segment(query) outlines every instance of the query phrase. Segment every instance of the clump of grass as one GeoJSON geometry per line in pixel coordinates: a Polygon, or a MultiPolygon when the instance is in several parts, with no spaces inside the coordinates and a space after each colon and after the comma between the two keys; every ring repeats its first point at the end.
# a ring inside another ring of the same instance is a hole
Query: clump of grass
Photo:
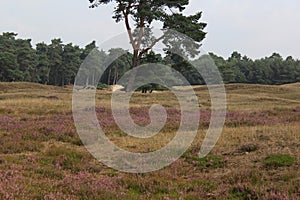
{"type": "Polygon", "coordinates": [[[220,156],[210,155],[205,156],[207,157],[201,158],[200,158],[196,155],[190,154],[192,155],[184,155],[185,158],[187,162],[196,166],[199,168],[203,169],[207,169],[206,170],[210,168],[214,169],[216,168],[220,168],[224,167],[224,162],[223,158],[219,157],[220,156]]]}
{"type": "Polygon", "coordinates": [[[0,138],[0,144],[1,142],[0,149],[0,153],[7,154],[11,154],[27,152],[39,152],[42,147],[43,149],[43,145],[41,143],[34,141],[28,141],[15,139],[8,136],[5,136],[0,138]]]}
{"type": "Polygon", "coordinates": [[[185,161],[188,163],[198,167],[199,168],[206,170],[210,168],[214,169],[217,168],[221,168],[225,166],[225,162],[222,157],[210,154],[203,158],[198,157],[198,149],[193,147],[189,149],[181,156],[185,159],[185,161]]]}
{"type": "Polygon", "coordinates": [[[254,151],[258,150],[259,146],[257,144],[253,143],[244,143],[246,144],[242,144],[239,149],[241,152],[254,152],[254,151]]]}
{"type": "Polygon", "coordinates": [[[239,184],[231,190],[230,194],[227,199],[234,200],[242,199],[247,200],[255,200],[259,199],[259,194],[255,191],[252,189],[246,186],[244,186],[240,184],[239,184]]]}
{"type": "Polygon", "coordinates": [[[89,154],[82,152],[77,151],[74,149],[63,147],[53,145],[44,153],[45,155],[44,159],[40,162],[43,165],[47,165],[52,163],[55,167],[61,168],[65,170],[70,170],[73,172],[77,172],[82,169],[87,167],[83,164],[88,162],[91,158],[89,154]]]}
{"type": "Polygon", "coordinates": [[[255,168],[250,168],[248,169],[240,169],[234,172],[230,173],[230,174],[227,179],[228,183],[230,183],[231,185],[247,182],[252,184],[250,185],[262,185],[264,182],[263,176],[263,172],[255,168]]]}
{"type": "Polygon", "coordinates": [[[56,179],[62,180],[65,176],[64,175],[61,171],[51,168],[43,167],[45,168],[38,168],[34,170],[34,173],[37,174],[41,175],[43,178],[56,179]]]}
{"type": "Polygon", "coordinates": [[[146,193],[146,188],[141,184],[137,181],[131,181],[133,182],[128,182],[127,185],[127,189],[132,193],[138,194],[142,194],[146,193]]]}
{"type": "Polygon", "coordinates": [[[218,156],[213,155],[209,155],[204,158],[198,158],[197,160],[199,161],[198,165],[199,167],[210,168],[219,168],[224,167],[224,162],[222,158],[218,156]]]}
{"type": "Polygon", "coordinates": [[[217,184],[209,180],[190,180],[190,181],[179,184],[178,188],[186,193],[191,193],[199,191],[206,191],[207,193],[211,193],[215,190],[217,189],[217,184]]]}
{"type": "Polygon", "coordinates": [[[285,154],[275,154],[273,155],[267,156],[263,162],[266,167],[282,167],[289,166],[293,165],[296,161],[296,158],[293,157],[289,155],[285,154]]]}

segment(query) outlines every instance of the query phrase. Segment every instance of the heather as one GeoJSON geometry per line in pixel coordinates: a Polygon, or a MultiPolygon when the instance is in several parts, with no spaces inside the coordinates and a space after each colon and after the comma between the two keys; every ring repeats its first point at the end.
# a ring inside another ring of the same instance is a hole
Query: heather
{"type": "MultiPolygon", "coordinates": [[[[217,144],[211,153],[206,158],[198,158],[197,154],[209,124],[211,110],[207,91],[205,87],[195,87],[196,94],[199,98],[200,110],[199,131],[191,147],[176,161],[169,166],[157,171],[145,174],[132,174],[124,173],[111,169],[95,160],[85,148],[76,132],[71,110],[71,96],[72,88],[60,88],[27,84],[23,86],[18,83],[0,84],[0,199],[267,199],[300,199],[299,142],[300,101],[299,84],[276,86],[227,85],[228,110],[224,130],[217,144]]],[[[168,115],[166,124],[158,135],[152,138],[146,139],[138,139],[128,136],[119,129],[113,118],[109,100],[111,92],[101,91],[97,92],[96,113],[102,128],[110,139],[119,146],[133,152],[148,152],[160,148],[172,140],[180,123],[181,112],[175,96],[167,91],[148,94],[137,93],[132,96],[130,114],[137,124],[144,126],[150,123],[148,111],[152,103],[159,103],[165,107],[168,115]]],[[[184,117],[196,117],[191,113],[184,113],[184,117]]]]}

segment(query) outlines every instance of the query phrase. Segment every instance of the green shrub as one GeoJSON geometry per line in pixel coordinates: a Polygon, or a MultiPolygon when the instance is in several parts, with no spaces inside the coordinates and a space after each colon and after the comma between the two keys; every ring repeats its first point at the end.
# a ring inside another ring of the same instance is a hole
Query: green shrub
{"type": "Polygon", "coordinates": [[[198,161],[199,161],[198,164],[199,167],[206,167],[219,168],[224,166],[224,163],[222,158],[217,156],[211,155],[209,155],[204,158],[199,158],[198,161]]]}
{"type": "Polygon", "coordinates": [[[274,154],[274,155],[267,156],[263,162],[266,167],[279,167],[290,166],[294,164],[296,160],[295,158],[289,155],[283,154],[274,154]]]}
{"type": "Polygon", "coordinates": [[[43,175],[41,176],[44,178],[57,179],[61,179],[60,180],[64,178],[65,177],[62,172],[56,169],[54,169],[47,167],[49,168],[43,167],[45,168],[38,168],[33,171],[37,174],[43,175]]]}
{"type": "Polygon", "coordinates": [[[243,186],[239,184],[231,190],[230,194],[227,198],[227,199],[232,200],[258,200],[259,198],[259,194],[257,192],[250,188],[245,186],[243,186]]]}
{"type": "Polygon", "coordinates": [[[196,156],[185,156],[187,162],[196,166],[203,169],[214,168],[220,168],[224,167],[224,163],[223,158],[219,157],[220,156],[210,155],[205,156],[207,157],[201,158],[200,158],[196,156]]]}
{"type": "Polygon", "coordinates": [[[58,147],[53,145],[45,152],[45,155],[41,162],[42,165],[46,165],[51,163],[55,166],[62,167],[62,169],[69,170],[76,172],[83,168],[88,167],[84,165],[88,164],[85,162],[91,159],[90,155],[86,153],[77,151],[74,149],[62,147],[58,147]]]}
{"type": "Polygon", "coordinates": [[[7,154],[21,153],[28,152],[39,152],[42,147],[43,149],[43,144],[39,143],[39,142],[27,140],[15,139],[9,136],[5,136],[0,138],[0,153],[7,154]]]}
{"type": "Polygon", "coordinates": [[[98,91],[99,90],[102,90],[108,88],[108,85],[107,84],[99,83],[97,86],[98,91]]]}

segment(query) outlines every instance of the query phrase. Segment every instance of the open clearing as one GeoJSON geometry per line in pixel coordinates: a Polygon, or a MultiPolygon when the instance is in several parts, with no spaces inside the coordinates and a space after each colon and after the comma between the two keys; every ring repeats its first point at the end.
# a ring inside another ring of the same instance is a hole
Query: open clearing
{"type": "MultiPolygon", "coordinates": [[[[94,159],[85,149],[77,135],[72,116],[72,87],[61,88],[29,83],[0,83],[0,199],[300,199],[300,83],[278,86],[250,85],[226,85],[228,108],[227,118],[223,133],[215,148],[205,159],[198,159],[197,155],[208,126],[210,113],[210,100],[206,86],[194,86],[198,98],[202,117],[197,137],[188,151],[178,160],[166,168],[155,172],[144,174],[129,174],[116,171],[105,166],[94,159]]],[[[100,123],[108,136],[116,145],[133,152],[147,152],[156,150],[167,144],[174,136],[179,125],[179,121],[176,114],[180,111],[176,97],[169,91],[147,94],[135,93],[131,100],[131,113],[134,120],[141,125],[146,125],[150,122],[147,116],[147,110],[154,103],[160,104],[172,111],[166,125],[158,135],[149,139],[135,139],[124,134],[114,122],[111,116],[110,102],[111,92],[107,91],[98,91],[96,97],[97,113],[100,123]]]]}

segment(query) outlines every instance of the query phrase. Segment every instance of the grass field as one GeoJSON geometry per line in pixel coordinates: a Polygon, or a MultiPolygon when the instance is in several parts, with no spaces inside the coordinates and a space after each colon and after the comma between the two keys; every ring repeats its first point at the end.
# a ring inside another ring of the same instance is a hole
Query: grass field
{"type": "MultiPolygon", "coordinates": [[[[300,199],[300,83],[278,86],[250,85],[226,85],[228,108],[226,123],[221,137],[212,152],[205,158],[199,159],[197,155],[208,126],[210,113],[210,99],[206,87],[202,86],[194,87],[199,100],[202,116],[198,133],[194,142],[187,152],[178,160],[169,166],[161,170],[144,174],[132,174],[124,173],[111,169],[100,163],[90,155],[82,144],[76,132],[72,116],[72,87],[63,88],[27,83],[0,83],[0,199],[166,199],[270,199],[274,200],[289,199],[300,199]]],[[[121,132],[111,117],[110,101],[111,91],[99,91],[96,97],[97,113],[100,123],[108,136],[116,145],[133,152],[149,152],[160,148],[167,144],[173,137],[179,125],[178,114],[179,106],[175,96],[169,91],[147,94],[135,93],[131,99],[132,113],[134,120],[141,125],[145,125],[150,122],[146,114],[149,107],[154,103],[158,103],[166,107],[171,113],[166,124],[161,133],[150,139],[134,139],[121,132]],[[105,115],[105,120],[99,117],[105,115]]]]}

